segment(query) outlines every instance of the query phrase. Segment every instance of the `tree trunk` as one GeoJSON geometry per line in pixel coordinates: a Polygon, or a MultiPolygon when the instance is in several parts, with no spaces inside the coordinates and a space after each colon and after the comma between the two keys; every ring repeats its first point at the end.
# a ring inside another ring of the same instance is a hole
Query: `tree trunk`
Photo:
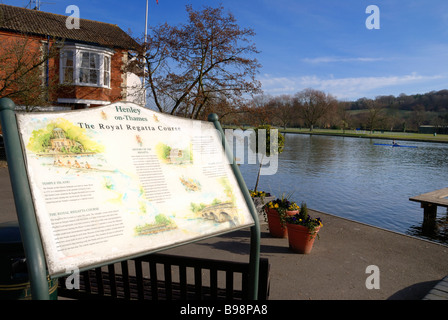
{"type": "Polygon", "coordinates": [[[261,159],[259,168],[256,182],[254,190],[256,193],[258,185],[261,171],[263,156],[262,159],[261,159]]]}

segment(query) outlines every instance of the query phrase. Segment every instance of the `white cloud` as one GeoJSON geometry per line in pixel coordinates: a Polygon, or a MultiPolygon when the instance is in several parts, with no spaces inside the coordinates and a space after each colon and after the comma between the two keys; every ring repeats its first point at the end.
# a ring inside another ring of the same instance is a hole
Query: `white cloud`
{"type": "MultiPolygon", "coordinates": [[[[438,79],[446,78],[446,76],[439,75],[427,76],[419,75],[415,72],[407,75],[397,76],[371,77],[325,78],[314,76],[290,77],[273,77],[269,75],[264,75],[261,81],[265,92],[272,95],[281,94],[293,94],[307,88],[311,88],[323,91],[331,94],[340,99],[356,99],[362,97],[367,97],[372,96],[373,91],[384,88],[384,94],[391,94],[389,87],[396,86],[408,86],[416,84],[423,83],[438,79]]],[[[406,90],[400,91],[405,92],[406,90]]]]}

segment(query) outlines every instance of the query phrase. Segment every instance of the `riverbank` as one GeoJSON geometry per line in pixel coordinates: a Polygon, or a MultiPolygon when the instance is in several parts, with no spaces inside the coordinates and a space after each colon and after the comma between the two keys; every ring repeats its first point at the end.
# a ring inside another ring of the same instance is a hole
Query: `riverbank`
{"type": "Polygon", "coordinates": [[[290,128],[284,129],[278,128],[279,132],[283,133],[298,134],[321,135],[361,138],[378,139],[391,140],[414,141],[427,142],[448,143],[448,135],[436,134],[438,135],[428,134],[413,133],[399,132],[386,132],[376,131],[372,132],[365,130],[351,130],[323,129],[314,129],[312,132],[308,129],[302,129],[290,128]]]}
{"type": "MultiPolygon", "coordinates": [[[[371,132],[367,130],[350,130],[328,129],[314,129],[311,131],[307,128],[284,128],[276,127],[281,133],[298,134],[319,135],[348,137],[361,138],[376,139],[393,140],[414,141],[427,142],[448,143],[448,135],[440,134],[436,135],[432,134],[410,133],[404,132],[376,131],[371,132]]],[[[241,130],[254,129],[251,127],[240,127],[228,125],[224,125],[223,129],[243,129],[241,130]]]]}

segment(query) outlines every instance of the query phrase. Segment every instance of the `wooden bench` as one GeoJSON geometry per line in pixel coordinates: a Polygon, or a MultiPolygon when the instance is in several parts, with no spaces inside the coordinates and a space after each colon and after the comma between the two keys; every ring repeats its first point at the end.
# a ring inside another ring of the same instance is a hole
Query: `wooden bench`
{"type": "Polygon", "coordinates": [[[437,212],[437,207],[439,206],[448,207],[448,188],[445,188],[416,196],[409,199],[411,201],[420,202],[421,206],[424,210],[424,224],[429,224],[434,223],[436,218],[437,212]]]}
{"type": "Polygon", "coordinates": [[[447,276],[437,283],[437,285],[422,299],[425,300],[448,300],[448,276],[447,276]]]}
{"type": "MultiPolygon", "coordinates": [[[[82,272],[79,275],[80,289],[66,289],[66,277],[59,278],[58,296],[75,299],[108,299],[131,300],[242,300],[249,300],[249,263],[217,260],[171,255],[157,253],[82,272]]],[[[259,273],[258,300],[267,300],[269,295],[269,264],[267,258],[260,258],[259,273]]]]}

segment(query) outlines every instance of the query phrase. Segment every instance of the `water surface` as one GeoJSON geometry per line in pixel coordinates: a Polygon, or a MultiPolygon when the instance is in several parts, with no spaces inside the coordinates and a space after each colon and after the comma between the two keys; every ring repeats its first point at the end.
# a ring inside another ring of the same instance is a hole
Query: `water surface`
{"type": "MultiPolygon", "coordinates": [[[[258,189],[270,192],[276,196],[293,193],[291,198],[297,202],[305,201],[310,208],[391,230],[448,244],[447,219],[447,209],[438,207],[438,224],[435,229],[424,233],[422,229],[423,217],[423,210],[417,202],[408,201],[410,197],[448,187],[448,144],[406,141],[396,141],[403,145],[414,146],[418,148],[395,147],[378,145],[374,143],[392,143],[387,140],[295,134],[286,134],[285,148],[279,157],[279,168],[275,175],[261,177],[258,189]]],[[[258,165],[242,164],[240,169],[248,187],[252,189],[255,185],[258,165]]]]}

